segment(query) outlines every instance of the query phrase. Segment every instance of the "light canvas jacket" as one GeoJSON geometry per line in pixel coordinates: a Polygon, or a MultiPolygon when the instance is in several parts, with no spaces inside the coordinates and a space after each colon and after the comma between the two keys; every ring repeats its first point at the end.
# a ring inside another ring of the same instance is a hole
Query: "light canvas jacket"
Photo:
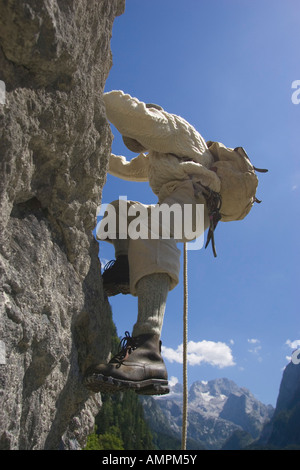
{"type": "Polygon", "coordinates": [[[139,182],[148,181],[154,193],[162,200],[164,195],[163,186],[173,180],[182,181],[191,178],[197,180],[214,191],[220,192],[220,181],[215,172],[209,170],[213,163],[213,157],[208,148],[205,141],[195,128],[182,118],[162,110],[147,108],[146,104],[120,90],[108,92],[103,95],[108,120],[115,126],[122,135],[137,140],[149,153],[141,153],[129,161],[123,156],[111,155],[109,162],[109,173],[126,180],[139,182]]]}

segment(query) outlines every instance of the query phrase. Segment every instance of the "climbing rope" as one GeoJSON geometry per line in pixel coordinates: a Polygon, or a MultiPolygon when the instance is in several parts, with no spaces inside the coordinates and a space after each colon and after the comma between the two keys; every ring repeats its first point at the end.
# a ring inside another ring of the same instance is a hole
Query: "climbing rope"
{"type": "Polygon", "coordinates": [[[181,446],[182,450],[186,450],[187,430],[187,422],[188,400],[188,394],[187,371],[187,354],[188,332],[188,295],[187,272],[187,246],[184,242],[184,265],[183,269],[184,273],[184,294],[183,329],[183,406],[182,429],[182,441],[181,446]]]}

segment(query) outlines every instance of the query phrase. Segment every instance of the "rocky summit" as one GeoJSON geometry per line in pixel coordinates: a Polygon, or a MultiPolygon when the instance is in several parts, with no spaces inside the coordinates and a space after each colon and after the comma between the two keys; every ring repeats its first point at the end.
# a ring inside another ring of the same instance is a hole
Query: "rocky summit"
{"type": "MultiPolygon", "coordinates": [[[[265,405],[255,398],[253,394],[245,388],[239,386],[229,379],[223,378],[206,382],[198,381],[192,384],[189,390],[188,403],[188,425],[187,444],[189,449],[220,449],[235,431],[245,431],[254,440],[259,436],[264,424],[270,420],[274,410],[271,405],[265,405]]],[[[182,418],[182,384],[177,384],[171,388],[170,394],[163,397],[153,398],[142,398],[146,418],[154,432],[179,438],[181,434],[182,418]]]]}
{"type": "Polygon", "coordinates": [[[280,385],[279,392],[274,413],[270,422],[266,424],[259,439],[256,444],[258,448],[281,449],[287,449],[300,450],[300,365],[290,362],[284,369],[280,385]]]}

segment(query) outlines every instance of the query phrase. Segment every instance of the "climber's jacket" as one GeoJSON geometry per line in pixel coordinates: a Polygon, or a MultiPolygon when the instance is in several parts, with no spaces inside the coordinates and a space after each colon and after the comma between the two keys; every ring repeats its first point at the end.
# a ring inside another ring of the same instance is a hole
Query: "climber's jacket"
{"type": "Polygon", "coordinates": [[[163,186],[171,181],[186,180],[191,175],[201,178],[202,183],[216,191],[220,191],[220,181],[216,174],[208,169],[214,161],[202,136],[186,121],[180,117],[147,105],[121,91],[112,91],[103,95],[108,119],[119,131],[124,136],[136,140],[147,153],[143,152],[128,162],[124,156],[111,155],[109,163],[109,173],[120,178],[132,181],[149,181],[150,187],[160,200],[164,199],[163,186]],[[183,159],[176,159],[174,155],[183,159]],[[186,161],[188,156],[191,161],[186,161]]]}
{"type": "Polygon", "coordinates": [[[126,180],[135,181],[148,181],[154,193],[158,196],[159,202],[163,202],[169,191],[170,183],[192,179],[196,187],[201,187],[220,195],[220,221],[240,220],[248,214],[253,204],[257,200],[255,196],[258,182],[255,170],[243,147],[229,148],[218,142],[206,142],[193,126],[179,116],[166,112],[159,106],[146,104],[121,91],[111,91],[103,95],[108,120],[122,133],[124,142],[130,150],[140,153],[128,162],[125,157],[112,154],[109,161],[109,173],[126,180]]]}

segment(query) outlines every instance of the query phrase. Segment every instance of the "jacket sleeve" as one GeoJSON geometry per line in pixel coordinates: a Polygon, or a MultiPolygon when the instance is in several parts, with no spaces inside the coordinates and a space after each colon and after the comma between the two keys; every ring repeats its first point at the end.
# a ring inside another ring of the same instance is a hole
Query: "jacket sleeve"
{"type": "Polygon", "coordinates": [[[108,172],[112,175],[120,178],[125,180],[139,182],[148,182],[148,174],[149,160],[148,156],[142,153],[128,161],[126,159],[124,156],[119,156],[111,154],[109,161],[109,165],[108,172]]]}
{"type": "Polygon", "coordinates": [[[213,191],[220,192],[221,187],[221,183],[220,179],[217,174],[213,171],[208,169],[202,165],[194,162],[182,162],[181,167],[187,175],[192,175],[192,179],[196,181],[199,180],[203,186],[209,187],[213,191]]]}
{"type": "Polygon", "coordinates": [[[179,156],[188,156],[194,159],[200,163],[204,163],[201,159],[202,155],[207,149],[206,143],[200,134],[186,121],[181,117],[153,108],[147,108],[146,104],[119,90],[114,90],[103,95],[103,99],[105,104],[107,117],[123,136],[128,136],[138,141],[145,149],[163,153],[173,153],[179,156]]]}

